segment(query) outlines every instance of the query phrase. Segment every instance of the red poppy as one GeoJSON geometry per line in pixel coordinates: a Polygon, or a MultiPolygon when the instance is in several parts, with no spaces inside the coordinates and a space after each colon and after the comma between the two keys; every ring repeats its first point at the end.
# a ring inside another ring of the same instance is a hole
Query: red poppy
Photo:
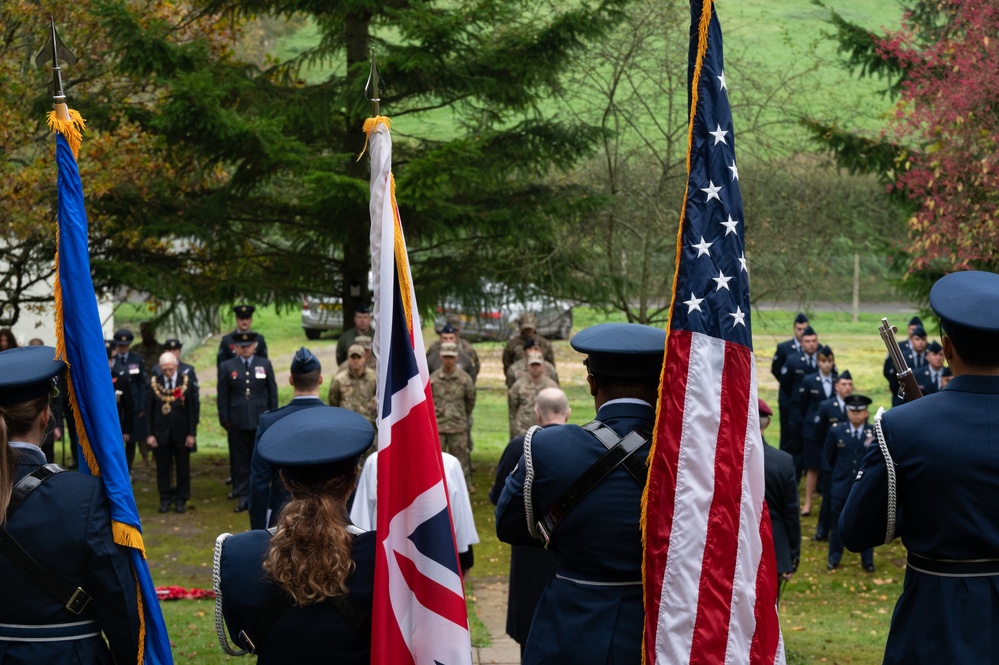
{"type": "Polygon", "coordinates": [[[178,399],[182,397],[182,390],[179,388],[174,388],[173,393],[173,398],[178,399]]]}

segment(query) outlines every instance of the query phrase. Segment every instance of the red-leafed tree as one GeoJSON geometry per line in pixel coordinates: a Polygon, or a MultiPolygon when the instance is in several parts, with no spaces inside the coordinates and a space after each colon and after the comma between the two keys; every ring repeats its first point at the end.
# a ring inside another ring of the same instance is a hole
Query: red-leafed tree
{"type": "Polygon", "coordinates": [[[999,268],[999,5],[993,0],[946,0],[950,22],[927,44],[918,25],[908,18],[901,31],[889,34],[878,42],[878,52],[884,59],[896,61],[904,73],[899,90],[899,99],[886,136],[897,145],[910,147],[899,162],[893,187],[903,191],[916,208],[908,223],[910,271],[947,271],[976,267],[999,268]]]}

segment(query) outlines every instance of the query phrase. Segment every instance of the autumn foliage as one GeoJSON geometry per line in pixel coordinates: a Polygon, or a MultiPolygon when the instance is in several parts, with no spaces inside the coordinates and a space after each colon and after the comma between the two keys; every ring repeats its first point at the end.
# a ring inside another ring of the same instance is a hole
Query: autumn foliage
{"type": "Polygon", "coordinates": [[[884,59],[898,62],[903,73],[899,99],[887,130],[888,139],[903,147],[892,187],[905,192],[916,208],[909,221],[909,272],[944,272],[972,268],[999,269],[999,4],[992,0],[942,0],[937,8],[946,21],[932,29],[908,16],[901,30],[878,40],[878,53],[884,59]]]}

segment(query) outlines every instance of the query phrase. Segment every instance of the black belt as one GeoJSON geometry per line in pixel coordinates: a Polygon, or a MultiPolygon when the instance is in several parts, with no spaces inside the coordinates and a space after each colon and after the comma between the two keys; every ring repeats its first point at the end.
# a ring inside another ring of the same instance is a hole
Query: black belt
{"type": "MultiPolygon", "coordinates": [[[[29,579],[61,603],[72,613],[78,615],[84,611],[91,599],[90,595],[80,587],[68,583],[38,563],[13,537],[4,527],[0,527],[0,551],[29,579]]],[[[47,479],[65,470],[53,463],[41,467],[23,478],[15,485],[6,516],[10,518],[28,496],[47,479]]]]}
{"type": "Polygon", "coordinates": [[[649,441],[649,432],[642,430],[633,431],[624,437],[620,437],[611,429],[599,421],[594,420],[583,427],[592,434],[608,449],[606,453],[576,479],[549,510],[543,519],[538,524],[538,531],[547,547],[556,528],[569,512],[614,469],[623,464],[639,485],[644,488],[647,477],[647,468],[645,464],[631,455],[649,441]]]}
{"type": "Polygon", "coordinates": [[[986,577],[999,575],[999,559],[959,560],[940,560],[924,557],[912,552],[907,552],[907,566],[919,572],[944,577],[986,577]]]}

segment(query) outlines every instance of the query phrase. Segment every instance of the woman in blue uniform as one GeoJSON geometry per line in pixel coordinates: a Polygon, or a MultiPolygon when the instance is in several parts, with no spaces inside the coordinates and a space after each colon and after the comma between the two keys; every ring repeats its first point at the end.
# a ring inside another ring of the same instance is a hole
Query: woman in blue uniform
{"type": "MultiPolygon", "coordinates": [[[[375,433],[365,418],[344,408],[324,407],[298,411],[276,422],[260,438],[257,453],[278,469],[291,496],[273,530],[255,530],[232,536],[224,534],[217,540],[215,557],[217,612],[221,610],[231,638],[243,652],[256,653],[259,663],[368,663],[370,659],[370,616],[372,604],[376,534],[359,530],[348,520],[346,504],[357,480],[359,456],[370,447],[375,433]]],[[[223,633],[219,635],[224,650],[233,654],[223,633]]]]}
{"type": "Polygon", "coordinates": [[[0,662],[5,664],[92,663],[137,663],[139,626],[136,585],[126,552],[113,542],[109,506],[99,479],[48,465],[40,447],[50,420],[54,377],[65,369],[52,347],[32,346],[8,350],[0,356],[0,527],[0,581],[0,662]]]}

